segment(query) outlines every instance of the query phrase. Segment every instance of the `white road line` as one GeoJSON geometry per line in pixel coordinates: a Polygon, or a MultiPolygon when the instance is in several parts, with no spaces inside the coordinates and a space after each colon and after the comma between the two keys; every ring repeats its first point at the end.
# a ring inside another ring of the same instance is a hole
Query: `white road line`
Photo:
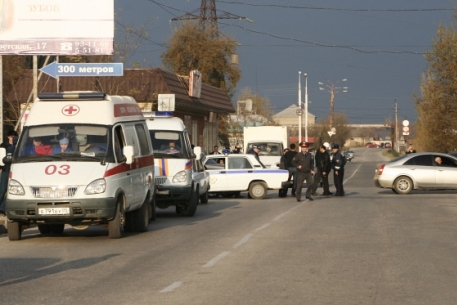
{"type": "Polygon", "coordinates": [[[230,254],[230,251],[226,251],[224,252],[223,252],[211,260],[202,267],[206,268],[214,266],[219,260],[220,260],[229,254],[230,254]]]}
{"type": "Polygon", "coordinates": [[[242,238],[239,242],[234,245],[233,248],[237,248],[248,241],[254,234],[250,233],[248,234],[242,238]]]}
{"type": "Polygon", "coordinates": [[[295,209],[297,209],[297,208],[302,206],[304,203],[304,202],[300,204],[295,206],[294,207],[279,215],[273,219],[273,221],[277,221],[278,220],[287,214],[295,209]]]}
{"type": "Polygon", "coordinates": [[[160,291],[161,293],[170,292],[179,287],[184,283],[182,282],[176,282],[174,283],[169,286],[165,288],[160,291]]]}
{"type": "Polygon", "coordinates": [[[272,224],[270,223],[266,223],[268,224],[265,224],[262,226],[254,230],[254,232],[257,232],[262,230],[266,228],[272,224]]]}

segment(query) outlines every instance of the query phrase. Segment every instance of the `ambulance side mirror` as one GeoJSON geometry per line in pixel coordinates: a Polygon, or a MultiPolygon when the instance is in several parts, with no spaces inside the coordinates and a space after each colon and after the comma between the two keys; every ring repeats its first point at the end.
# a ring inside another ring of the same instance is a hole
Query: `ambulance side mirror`
{"type": "Polygon", "coordinates": [[[126,158],[126,164],[132,164],[134,160],[134,150],[133,146],[125,146],[123,149],[123,153],[126,158]]]}
{"type": "Polygon", "coordinates": [[[201,147],[197,146],[195,147],[194,147],[193,151],[196,157],[195,158],[196,160],[200,160],[201,159],[201,155],[202,151],[201,147]]]}
{"type": "Polygon", "coordinates": [[[4,157],[6,157],[6,149],[2,147],[0,149],[0,166],[4,166],[5,164],[3,162],[4,157]]]}

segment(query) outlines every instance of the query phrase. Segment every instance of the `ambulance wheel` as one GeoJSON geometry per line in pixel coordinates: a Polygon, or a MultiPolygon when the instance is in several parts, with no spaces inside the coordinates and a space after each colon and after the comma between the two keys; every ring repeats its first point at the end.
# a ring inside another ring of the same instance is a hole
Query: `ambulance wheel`
{"type": "Polygon", "coordinates": [[[193,191],[186,207],[183,207],[178,205],[176,206],[176,210],[179,215],[187,217],[191,217],[194,216],[195,213],[197,208],[199,198],[198,196],[198,192],[194,191],[193,191]]]}
{"type": "Polygon", "coordinates": [[[22,239],[21,238],[21,233],[22,233],[21,229],[21,225],[19,222],[13,221],[8,221],[7,223],[8,237],[10,241],[14,241],[22,239]]]}
{"type": "Polygon", "coordinates": [[[200,196],[200,202],[204,204],[208,203],[209,198],[209,194],[208,189],[204,194],[200,196]]]}
{"type": "Polygon", "coordinates": [[[122,214],[121,210],[122,200],[118,199],[116,211],[114,219],[108,223],[109,238],[112,239],[118,239],[122,237],[122,214]]]}
{"type": "Polygon", "coordinates": [[[249,193],[252,199],[264,199],[267,193],[267,188],[265,183],[263,182],[255,182],[251,184],[249,188],[249,193]]]}
{"type": "Polygon", "coordinates": [[[139,209],[135,211],[135,227],[136,225],[135,231],[140,232],[144,232],[148,231],[149,219],[149,213],[148,209],[149,201],[147,196],[146,198],[142,205],[139,209]]]}
{"type": "Polygon", "coordinates": [[[54,225],[50,225],[51,232],[54,234],[62,234],[64,230],[65,225],[63,224],[52,224],[54,225]]]}
{"type": "Polygon", "coordinates": [[[148,206],[149,212],[149,220],[151,221],[155,221],[156,219],[156,203],[155,198],[154,196],[151,202],[150,202],[148,206]]]}
{"type": "Polygon", "coordinates": [[[38,227],[40,233],[44,235],[46,234],[50,234],[51,232],[51,226],[46,224],[39,224],[38,227]]]}
{"type": "Polygon", "coordinates": [[[129,233],[134,232],[135,230],[135,215],[134,215],[136,211],[132,211],[132,212],[125,213],[125,219],[124,228],[124,232],[129,233]]]}

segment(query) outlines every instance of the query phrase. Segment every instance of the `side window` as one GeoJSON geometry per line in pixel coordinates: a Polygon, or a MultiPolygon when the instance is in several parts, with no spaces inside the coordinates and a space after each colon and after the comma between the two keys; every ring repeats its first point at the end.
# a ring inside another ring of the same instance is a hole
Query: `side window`
{"type": "Polygon", "coordinates": [[[457,165],[455,161],[450,158],[445,157],[441,157],[442,161],[442,166],[451,167],[457,167],[457,165]]]}
{"type": "Polygon", "coordinates": [[[405,163],[404,165],[410,165],[429,166],[433,166],[432,157],[431,155],[420,155],[422,156],[417,156],[412,158],[406,162],[405,163]]]}
{"type": "Polygon", "coordinates": [[[126,159],[123,153],[123,149],[125,145],[124,135],[121,126],[116,126],[114,136],[114,152],[116,159],[118,163],[125,161],[126,159]]]}
{"type": "Polygon", "coordinates": [[[150,149],[148,143],[147,134],[146,132],[143,124],[135,124],[135,128],[137,133],[139,142],[140,150],[141,155],[149,155],[150,153],[150,149]]]}
{"type": "Polygon", "coordinates": [[[248,160],[242,157],[240,158],[228,158],[228,169],[241,169],[252,168],[251,164],[248,161],[248,160]]]}

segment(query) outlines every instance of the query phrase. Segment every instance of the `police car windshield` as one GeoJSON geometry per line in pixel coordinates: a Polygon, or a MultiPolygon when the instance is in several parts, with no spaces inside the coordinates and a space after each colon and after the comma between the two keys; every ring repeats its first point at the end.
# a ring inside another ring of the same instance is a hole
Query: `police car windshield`
{"type": "Polygon", "coordinates": [[[26,127],[22,133],[18,144],[15,151],[16,162],[45,161],[52,159],[58,159],[76,161],[87,161],[88,158],[95,161],[99,161],[107,158],[112,153],[108,144],[109,134],[109,129],[104,126],[59,124],[60,125],[51,125],[31,127],[26,127]]]}

